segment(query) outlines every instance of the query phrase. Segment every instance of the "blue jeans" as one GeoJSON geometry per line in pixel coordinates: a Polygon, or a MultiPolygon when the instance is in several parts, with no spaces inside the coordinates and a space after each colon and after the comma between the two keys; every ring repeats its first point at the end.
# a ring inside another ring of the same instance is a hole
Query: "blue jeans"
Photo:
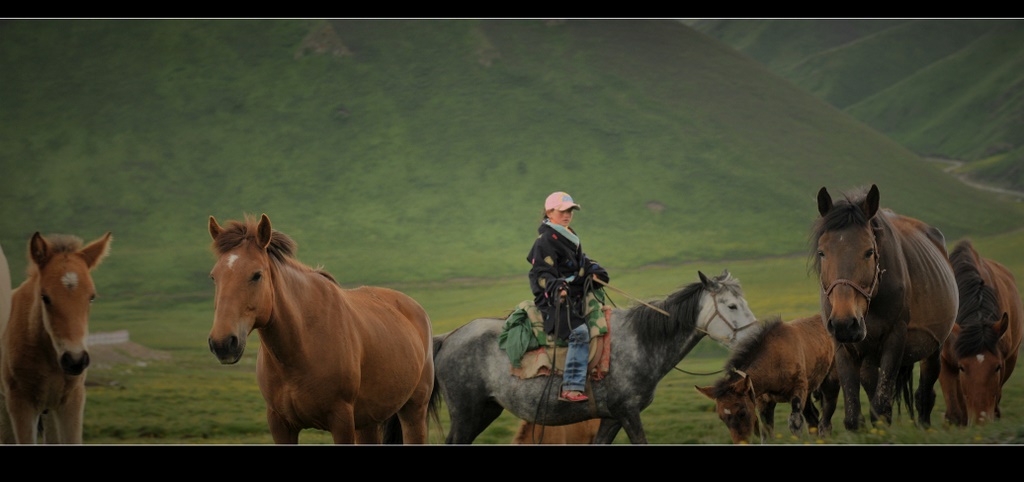
{"type": "Polygon", "coordinates": [[[588,323],[583,323],[571,331],[568,338],[568,345],[563,376],[562,390],[567,391],[574,390],[584,392],[587,373],[587,367],[589,355],[590,329],[588,323]]]}

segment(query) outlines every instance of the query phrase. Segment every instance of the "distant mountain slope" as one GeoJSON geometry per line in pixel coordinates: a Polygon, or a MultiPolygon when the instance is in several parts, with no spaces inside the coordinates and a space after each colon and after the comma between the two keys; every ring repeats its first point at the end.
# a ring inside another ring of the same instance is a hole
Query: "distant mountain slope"
{"type": "Polygon", "coordinates": [[[211,262],[206,218],[239,219],[245,213],[268,213],[275,227],[298,241],[301,261],[323,267],[347,285],[526,275],[526,256],[541,214],[541,199],[554,190],[570,191],[585,208],[573,225],[581,231],[588,253],[612,269],[697,260],[733,259],[801,253],[816,210],[814,195],[822,185],[836,192],[877,182],[885,205],[939,225],[949,237],[1009,230],[1024,224],[1022,207],[1001,196],[968,188],[897,143],[786,80],[722,42],[671,20],[13,20],[0,23],[0,87],[0,239],[18,281],[24,268],[23,247],[33,232],[67,232],[91,239],[110,229],[114,234],[113,252],[96,275],[109,296],[180,294],[208,297],[211,262]]]}
{"type": "Polygon", "coordinates": [[[963,170],[976,179],[1010,189],[1024,190],[1024,49],[1024,20],[981,20],[839,19],[835,20],[704,20],[688,22],[691,26],[742,51],[779,74],[922,155],[970,161],[963,170]]]}

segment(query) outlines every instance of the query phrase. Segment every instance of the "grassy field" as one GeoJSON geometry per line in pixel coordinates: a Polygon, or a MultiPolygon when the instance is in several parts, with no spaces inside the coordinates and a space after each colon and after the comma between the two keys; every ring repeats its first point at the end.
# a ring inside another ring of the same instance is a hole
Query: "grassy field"
{"type": "MultiPolygon", "coordinates": [[[[184,300],[137,299],[95,304],[91,331],[130,330],[132,341],[170,355],[169,359],[143,361],[90,370],[85,425],[85,444],[272,444],[264,417],[264,406],[255,381],[255,351],[251,348],[237,365],[221,366],[207,350],[206,337],[212,322],[212,287],[209,293],[184,300]]],[[[727,268],[742,282],[748,301],[759,319],[777,314],[787,320],[817,311],[817,290],[802,256],[721,262],[696,262],[678,266],[660,266],[613,273],[613,284],[629,294],[644,299],[661,297],[697,278],[697,269],[713,275],[727,268]]],[[[660,382],[654,403],[641,414],[651,444],[729,444],[728,432],[713,412],[713,404],[695,391],[694,386],[712,384],[717,375],[692,375],[717,372],[727,358],[726,350],[706,339],[660,382]]],[[[925,432],[915,427],[906,412],[898,412],[894,425],[851,434],[842,427],[843,400],[833,420],[834,434],[826,439],[793,439],[785,428],[785,406],[777,408],[777,444],[1007,444],[1024,442],[1024,377],[1017,375],[1004,388],[1001,421],[981,427],[951,428],[943,424],[944,403],[937,383],[938,401],[932,416],[933,427],[925,432]]],[[[522,278],[394,286],[418,298],[433,316],[435,333],[449,331],[478,316],[502,316],[528,295],[522,278]]],[[[1007,265],[1015,273],[1024,273],[1024,257],[1018,248],[1024,244],[1024,230],[974,241],[980,252],[1007,265]]],[[[507,444],[511,439],[518,421],[506,411],[474,444],[507,444]]],[[[330,444],[327,433],[309,429],[300,436],[300,444],[330,444]]],[[[443,409],[441,427],[431,426],[431,443],[441,444],[449,420],[443,409]]],[[[633,303],[628,298],[612,296],[620,307],[633,303]]],[[[614,443],[629,443],[622,432],[614,443]]],[[[255,334],[251,335],[250,347],[255,347],[255,334]]]]}

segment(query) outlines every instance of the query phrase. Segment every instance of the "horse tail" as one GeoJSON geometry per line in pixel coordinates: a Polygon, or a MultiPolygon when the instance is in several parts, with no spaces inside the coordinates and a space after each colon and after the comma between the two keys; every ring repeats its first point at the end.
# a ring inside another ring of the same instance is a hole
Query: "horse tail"
{"type": "Polygon", "coordinates": [[[907,412],[912,420],[915,418],[914,407],[913,378],[914,364],[908,364],[901,367],[898,371],[896,381],[896,396],[894,396],[894,405],[902,412],[901,404],[907,406],[907,412]]]}
{"type": "MultiPolygon", "coordinates": [[[[428,402],[428,412],[429,420],[433,421],[439,429],[441,434],[441,439],[445,438],[444,430],[440,418],[440,406],[443,399],[442,393],[438,388],[437,371],[435,365],[434,379],[433,384],[428,402]]],[[[436,362],[436,357],[449,333],[446,333],[433,336],[433,357],[436,362]]]]}

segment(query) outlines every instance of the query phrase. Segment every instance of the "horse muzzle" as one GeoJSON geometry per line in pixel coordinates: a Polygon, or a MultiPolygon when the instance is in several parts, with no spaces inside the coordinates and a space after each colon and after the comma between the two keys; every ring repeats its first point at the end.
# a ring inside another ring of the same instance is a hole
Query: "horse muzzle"
{"type": "Polygon", "coordinates": [[[842,344],[853,343],[857,343],[865,339],[866,335],[866,326],[862,317],[850,317],[840,318],[828,317],[826,324],[827,330],[836,342],[842,344]]]}
{"type": "Polygon", "coordinates": [[[245,346],[245,339],[234,335],[230,335],[222,339],[215,341],[212,337],[208,339],[210,350],[222,364],[228,365],[237,363],[244,352],[245,346]]]}
{"type": "Polygon", "coordinates": [[[82,351],[78,356],[66,351],[60,356],[60,366],[65,375],[74,376],[81,375],[90,364],[90,358],[87,351],[82,351]]]}

